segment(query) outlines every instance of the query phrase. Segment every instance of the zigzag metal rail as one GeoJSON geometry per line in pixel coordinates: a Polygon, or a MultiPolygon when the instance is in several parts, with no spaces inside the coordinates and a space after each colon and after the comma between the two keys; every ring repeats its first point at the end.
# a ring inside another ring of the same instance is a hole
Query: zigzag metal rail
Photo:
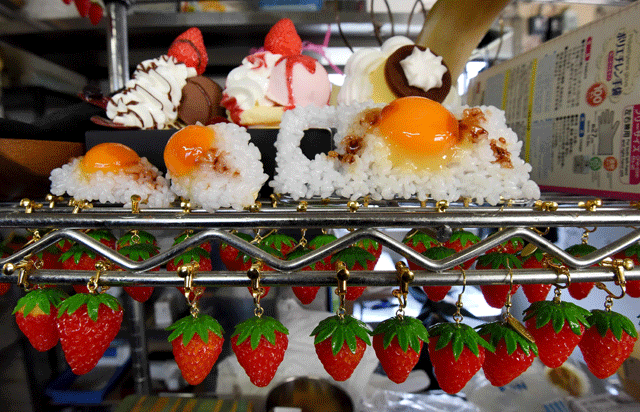
{"type": "MultiPolygon", "coordinates": [[[[640,226],[640,211],[628,206],[612,205],[590,212],[581,207],[563,206],[555,212],[542,211],[529,207],[452,207],[442,214],[437,208],[400,206],[395,202],[382,202],[353,212],[342,206],[318,204],[301,213],[291,206],[264,208],[259,212],[220,211],[212,214],[197,210],[186,213],[178,208],[146,210],[135,214],[121,208],[100,206],[77,214],[67,207],[45,208],[29,213],[15,206],[0,207],[0,227],[58,229],[0,261],[0,268],[9,263],[15,263],[64,239],[81,243],[129,272],[105,272],[105,281],[117,283],[181,283],[176,275],[165,272],[142,273],[166,263],[189,248],[211,240],[224,241],[248,255],[261,260],[277,272],[264,272],[264,284],[282,285],[291,282],[298,284],[334,284],[335,278],[324,273],[305,272],[304,277],[293,273],[362,239],[373,239],[427,270],[417,271],[415,284],[461,284],[461,274],[453,268],[468,260],[513,237],[520,237],[557,258],[571,268],[580,270],[571,274],[572,282],[614,280],[612,272],[606,269],[585,269],[639,241],[640,233],[637,229],[589,255],[579,258],[573,257],[528,227],[640,226]],[[281,260],[228,232],[229,229],[282,228],[346,228],[356,229],[333,242],[292,261],[281,260]],[[370,227],[396,228],[429,227],[433,228],[500,227],[504,228],[473,246],[442,260],[430,260],[379,230],[370,227]],[[181,243],[145,261],[135,262],[94,240],[79,230],[88,228],[201,230],[181,243]]],[[[224,285],[245,284],[247,275],[236,272],[210,272],[198,274],[199,282],[224,285]]],[[[513,283],[541,283],[560,281],[553,270],[526,271],[514,269],[513,283]]],[[[350,284],[396,284],[394,272],[370,272],[353,272],[350,284]]],[[[484,271],[467,271],[468,284],[497,283],[510,282],[506,271],[484,271]]],[[[59,279],[80,283],[91,276],[90,272],[62,275],[54,271],[41,270],[34,273],[33,281],[47,276],[54,283],[59,279]]],[[[637,278],[637,271],[627,271],[629,280],[637,278]]]]}

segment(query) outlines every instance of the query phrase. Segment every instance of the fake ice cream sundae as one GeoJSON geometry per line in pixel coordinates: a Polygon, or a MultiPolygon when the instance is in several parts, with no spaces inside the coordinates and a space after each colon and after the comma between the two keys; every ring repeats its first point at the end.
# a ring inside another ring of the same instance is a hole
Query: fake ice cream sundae
{"type": "Polygon", "coordinates": [[[114,125],[145,129],[162,129],[180,127],[185,124],[194,124],[198,122],[205,124],[213,123],[215,119],[223,114],[220,106],[221,90],[219,85],[207,77],[202,76],[207,65],[208,59],[201,32],[196,28],[191,28],[176,38],[170,47],[167,54],[154,59],[144,61],[137,66],[131,80],[127,82],[124,89],[113,96],[108,100],[106,107],[106,115],[114,125]]]}
{"type": "Polygon", "coordinates": [[[328,104],[331,88],[327,73],[323,66],[311,57],[301,54],[302,42],[296,31],[292,21],[288,19],[282,19],[272,27],[265,39],[264,49],[254,53],[244,58],[241,65],[235,68],[228,74],[221,104],[225,107],[230,120],[242,126],[278,126],[284,111],[295,107],[316,106],[320,107],[328,104]]]}
{"type": "Polygon", "coordinates": [[[401,36],[394,36],[385,41],[379,48],[364,48],[357,51],[349,58],[345,67],[345,81],[337,96],[337,104],[346,104],[361,103],[372,100],[376,103],[389,103],[399,97],[414,96],[426,97],[436,101],[450,104],[457,102],[457,92],[451,90],[451,76],[447,67],[442,58],[436,55],[429,49],[417,45],[407,37],[401,36]]]}

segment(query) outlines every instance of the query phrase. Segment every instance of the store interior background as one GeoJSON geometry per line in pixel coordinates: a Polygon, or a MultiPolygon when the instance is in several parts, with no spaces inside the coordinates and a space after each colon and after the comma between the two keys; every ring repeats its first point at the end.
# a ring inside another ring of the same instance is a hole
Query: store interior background
{"type": "MultiPolygon", "coordinates": [[[[80,103],[77,94],[87,84],[109,92],[106,49],[106,18],[96,28],[86,19],[77,18],[75,7],[60,0],[0,0],[0,50],[1,84],[0,117],[30,124],[46,123],[59,112],[80,103]]],[[[468,64],[466,70],[458,80],[458,90],[463,96],[470,81],[480,70],[524,52],[553,37],[614,12],[628,2],[587,1],[583,2],[514,1],[506,8],[468,64]]],[[[0,301],[0,405],[11,405],[11,411],[37,411],[52,407],[42,391],[54,376],[66,367],[59,347],[47,353],[35,352],[18,330],[11,313],[17,299],[24,292],[15,288],[0,301]]],[[[138,62],[163,54],[172,40],[183,28],[175,22],[176,2],[138,1],[130,7],[129,55],[130,73],[138,62]]],[[[223,86],[226,74],[241,61],[251,47],[259,47],[269,27],[266,23],[253,27],[237,27],[237,31],[225,36],[213,24],[202,27],[210,61],[206,74],[223,86]]],[[[210,290],[203,304],[212,308],[214,317],[231,325],[244,314],[252,311],[252,302],[246,290],[210,290]]],[[[369,288],[363,299],[354,305],[353,313],[367,322],[375,323],[395,313],[389,288],[369,288]]],[[[179,295],[163,293],[157,289],[149,305],[149,351],[159,363],[167,360],[160,354],[167,350],[164,331],[156,326],[153,303],[165,299],[180,307],[179,295]]],[[[377,45],[370,22],[360,17],[356,22],[342,21],[354,48],[377,45]]],[[[334,23],[330,45],[326,52],[332,63],[342,67],[351,53],[340,37],[334,23]]],[[[395,34],[407,33],[406,19],[415,1],[390,1],[395,20],[395,34]]],[[[313,24],[312,19],[304,18],[305,24],[296,24],[303,40],[321,43],[327,28],[327,24],[313,24]]],[[[369,11],[371,1],[327,1],[321,13],[331,13],[333,7],[341,7],[344,14],[350,16],[360,10],[369,11]]],[[[590,244],[600,248],[630,230],[599,228],[590,238],[590,244]]],[[[558,246],[563,248],[580,241],[583,230],[576,228],[558,229],[558,246]]],[[[615,303],[615,309],[633,320],[639,315],[638,303],[627,297],[615,303]]],[[[260,14],[255,1],[222,1],[229,9],[260,14]]],[[[385,1],[373,2],[376,15],[385,23],[380,27],[383,38],[390,36],[391,25],[386,20],[385,1]]],[[[605,292],[597,291],[578,304],[588,309],[603,308],[605,292]]],[[[489,318],[500,313],[469,298],[469,308],[483,318],[489,318]]],[[[379,269],[392,270],[398,255],[384,253],[378,265],[379,269]]],[[[512,313],[518,316],[528,303],[520,290],[516,295],[512,313]]],[[[415,11],[409,31],[414,38],[422,26],[421,12],[415,11]]],[[[312,308],[326,311],[330,293],[320,293],[312,308]]],[[[266,302],[275,310],[276,300],[292,298],[287,287],[266,302]]],[[[414,299],[407,310],[409,315],[417,316],[423,308],[422,303],[414,299]]],[[[82,130],[73,130],[71,139],[82,141],[82,130]]],[[[457,288],[446,298],[449,305],[455,303],[457,288]]],[[[342,81],[341,75],[333,74],[330,80],[338,86],[342,81]]],[[[400,240],[406,231],[389,232],[400,240]]],[[[59,410],[75,410],[58,404],[59,410]]],[[[434,1],[423,1],[427,8],[434,1]]],[[[166,389],[161,382],[156,388],[166,389]]],[[[565,300],[576,302],[564,294],[565,300]]],[[[212,376],[209,385],[216,385],[212,376]]],[[[101,410],[96,406],[87,410],[101,410]]],[[[573,356],[580,358],[577,350],[573,356]]]]}

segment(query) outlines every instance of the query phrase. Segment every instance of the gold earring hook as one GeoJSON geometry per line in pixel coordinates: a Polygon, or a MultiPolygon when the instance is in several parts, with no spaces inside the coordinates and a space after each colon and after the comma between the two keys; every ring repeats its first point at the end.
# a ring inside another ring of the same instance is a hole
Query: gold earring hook
{"type": "Polygon", "coordinates": [[[414,273],[407,267],[403,261],[398,261],[396,264],[397,278],[399,285],[399,289],[395,289],[392,293],[399,301],[399,308],[396,312],[396,317],[401,320],[404,316],[404,310],[407,305],[407,297],[409,290],[409,283],[413,281],[414,277],[414,273]]]}
{"type": "Polygon", "coordinates": [[[466,289],[466,271],[461,266],[460,269],[463,279],[463,286],[462,290],[458,296],[458,298],[456,304],[456,311],[453,315],[453,318],[456,323],[459,324],[462,322],[463,318],[461,311],[463,307],[462,299],[462,295],[463,295],[466,289]]]}
{"type": "Polygon", "coordinates": [[[99,261],[95,263],[96,274],[90,278],[87,284],[87,288],[91,294],[102,293],[109,289],[109,287],[99,285],[100,278],[104,272],[111,269],[112,267],[111,263],[106,261],[99,261]],[[97,290],[100,289],[100,292],[97,290]]]}
{"type": "Polygon", "coordinates": [[[613,304],[613,299],[622,299],[626,294],[626,282],[624,270],[632,270],[634,266],[632,259],[615,259],[607,258],[601,262],[601,266],[613,268],[612,269],[616,277],[615,283],[622,289],[620,295],[615,295],[608,289],[604,283],[598,282],[594,285],[599,289],[605,291],[607,295],[605,303],[605,310],[610,311],[613,304]]]}

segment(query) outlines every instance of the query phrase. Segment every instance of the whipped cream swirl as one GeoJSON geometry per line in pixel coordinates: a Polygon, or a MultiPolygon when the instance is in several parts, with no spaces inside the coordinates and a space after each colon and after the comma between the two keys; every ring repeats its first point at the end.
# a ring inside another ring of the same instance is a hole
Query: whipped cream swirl
{"type": "Polygon", "coordinates": [[[182,89],[185,85],[187,78],[197,75],[196,69],[179,62],[174,58],[164,54],[158,58],[144,61],[137,66],[131,80],[126,83],[124,90],[116,94],[109,100],[106,110],[107,117],[114,122],[127,126],[145,129],[164,129],[172,126],[178,118],[178,108],[182,95],[182,89]]]}
{"type": "Polygon", "coordinates": [[[414,42],[408,38],[403,36],[395,36],[386,40],[380,48],[363,48],[356,51],[348,60],[345,66],[345,80],[337,97],[337,103],[342,104],[362,103],[371,99],[373,92],[373,86],[370,80],[370,73],[384,63],[388,57],[401,47],[414,44],[414,42]]]}
{"type": "Polygon", "coordinates": [[[426,92],[431,89],[441,87],[443,83],[442,80],[443,75],[447,72],[447,68],[442,63],[443,58],[432,53],[429,48],[423,51],[415,47],[410,55],[400,62],[409,85],[420,88],[426,92]]]}
{"type": "Polygon", "coordinates": [[[233,69],[228,75],[223,93],[225,100],[233,97],[238,108],[244,111],[252,108],[256,106],[273,106],[276,104],[266,97],[269,84],[269,79],[273,69],[282,56],[268,51],[264,51],[247,56],[242,61],[241,65],[233,69]]]}

